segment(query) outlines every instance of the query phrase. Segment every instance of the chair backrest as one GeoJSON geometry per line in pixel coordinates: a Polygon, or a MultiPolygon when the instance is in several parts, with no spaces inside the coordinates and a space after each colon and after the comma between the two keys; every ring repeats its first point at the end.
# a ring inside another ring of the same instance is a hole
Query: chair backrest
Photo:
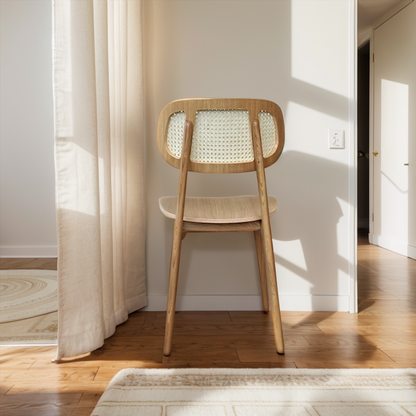
{"type": "Polygon", "coordinates": [[[172,102],[163,109],[159,117],[157,137],[159,151],[167,162],[179,169],[184,135],[185,121],[191,122],[193,126],[192,146],[188,171],[211,173],[233,173],[255,171],[255,167],[252,136],[253,121],[258,120],[260,127],[263,155],[264,167],[271,166],[279,157],[284,147],[284,125],[282,112],[279,106],[271,101],[252,99],[185,99],[172,102]]]}

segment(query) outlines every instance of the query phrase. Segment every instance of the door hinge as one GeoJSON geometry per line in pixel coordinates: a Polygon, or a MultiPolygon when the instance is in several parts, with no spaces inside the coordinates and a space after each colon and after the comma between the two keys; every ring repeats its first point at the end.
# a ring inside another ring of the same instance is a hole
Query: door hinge
{"type": "Polygon", "coordinates": [[[372,222],[374,222],[374,213],[372,213],[372,222]]]}
{"type": "Polygon", "coordinates": [[[374,52],[372,57],[373,59],[373,64],[375,59],[375,58],[374,54],[374,52]]]}

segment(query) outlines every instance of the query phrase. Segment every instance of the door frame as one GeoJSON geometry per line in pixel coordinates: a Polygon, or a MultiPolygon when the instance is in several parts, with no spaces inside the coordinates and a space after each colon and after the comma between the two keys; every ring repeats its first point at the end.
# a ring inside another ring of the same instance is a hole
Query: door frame
{"type": "Polygon", "coordinates": [[[349,241],[350,260],[349,264],[350,288],[350,298],[349,313],[358,313],[357,275],[357,184],[357,156],[358,152],[357,143],[357,84],[358,54],[358,24],[358,0],[353,0],[349,2],[349,13],[350,17],[349,22],[350,39],[349,52],[349,71],[350,75],[349,98],[349,134],[348,141],[351,145],[349,151],[349,203],[350,207],[349,214],[349,222],[351,226],[351,231],[349,241]]]}

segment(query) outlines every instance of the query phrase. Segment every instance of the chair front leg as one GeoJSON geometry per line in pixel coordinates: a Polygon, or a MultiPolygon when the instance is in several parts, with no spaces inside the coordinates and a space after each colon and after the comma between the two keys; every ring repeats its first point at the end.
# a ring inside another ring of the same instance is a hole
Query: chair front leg
{"type": "Polygon", "coordinates": [[[275,261],[274,256],[273,245],[271,235],[270,224],[268,221],[265,225],[262,220],[262,226],[264,243],[266,264],[267,274],[270,294],[272,318],[273,324],[274,334],[277,352],[281,355],[285,353],[280,309],[276,276],[275,261]]]}
{"type": "Polygon", "coordinates": [[[166,319],[164,349],[164,355],[168,357],[171,353],[172,335],[173,331],[175,310],[176,303],[177,289],[179,270],[180,258],[182,239],[182,227],[176,223],[182,221],[175,221],[174,233],[173,235],[171,257],[170,266],[169,283],[166,319]]]}
{"type": "Polygon", "coordinates": [[[259,201],[261,216],[261,227],[264,243],[267,276],[268,280],[271,302],[271,309],[276,347],[278,354],[284,354],[284,344],[281,319],[277,285],[274,254],[271,231],[270,222],[267,191],[261,140],[260,127],[259,121],[256,118],[252,123],[252,133],[254,155],[256,164],[256,169],[259,194],[259,201]]]}

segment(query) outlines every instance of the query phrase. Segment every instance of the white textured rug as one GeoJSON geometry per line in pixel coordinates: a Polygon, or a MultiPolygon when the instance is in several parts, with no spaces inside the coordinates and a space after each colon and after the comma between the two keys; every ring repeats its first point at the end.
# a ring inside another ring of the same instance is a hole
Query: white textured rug
{"type": "Polygon", "coordinates": [[[58,307],[57,300],[57,272],[49,270],[0,270],[0,323],[16,321],[57,311],[58,307]]]}
{"type": "Polygon", "coordinates": [[[48,314],[38,316],[18,321],[3,323],[0,324],[0,346],[19,346],[42,345],[57,345],[58,312],[53,312],[48,314]]]}
{"type": "Polygon", "coordinates": [[[177,369],[164,370],[126,369],[119,372],[110,383],[91,416],[248,416],[403,416],[416,415],[416,370],[360,370],[343,369],[333,370],[275,369],[177,369]]]}

